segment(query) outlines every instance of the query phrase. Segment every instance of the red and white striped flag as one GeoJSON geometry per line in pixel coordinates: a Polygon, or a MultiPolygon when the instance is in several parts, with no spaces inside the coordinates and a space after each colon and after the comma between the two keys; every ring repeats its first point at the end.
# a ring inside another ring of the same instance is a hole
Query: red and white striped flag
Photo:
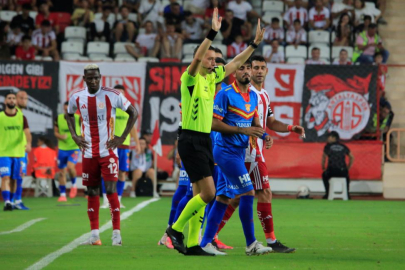
{"type": "Polygon", "coordinates": [[[160,135],[159,126],[159,120],[156,120],[155,126],[153,132],[151,141],[151,145],[154,151],[160,156],[162,156],[162,147],[160,135]]]}

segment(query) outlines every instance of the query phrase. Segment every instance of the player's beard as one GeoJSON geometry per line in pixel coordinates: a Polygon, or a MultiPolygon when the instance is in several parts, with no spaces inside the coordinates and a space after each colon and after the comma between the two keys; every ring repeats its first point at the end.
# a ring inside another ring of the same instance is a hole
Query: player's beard
{"type": "Polygon", "coordinates": [[[7,108],[9,109],[13,109],[17,106],[14,104],[6,104],[7,108]]]}
{"type": "Polygon", "coordinates": [[[249,84],[251,80],[250,77],[246,77],[244,78],[238,79],[238,81],[240,84],[245,85],[249,84]]]}

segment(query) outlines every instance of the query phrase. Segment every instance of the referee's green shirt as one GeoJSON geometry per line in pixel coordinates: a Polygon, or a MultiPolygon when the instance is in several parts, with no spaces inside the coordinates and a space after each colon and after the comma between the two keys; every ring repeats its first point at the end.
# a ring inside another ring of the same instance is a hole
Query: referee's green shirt
{"type": "Polygon", "coordinates": [[[215,67],[215,69],[211,74],[207,74],[205,78],[198,73],[194,77],[189,74],[188,69],[182,74],[181,81],[181,95],[182,117],[182,129],[190,130],[205,133],[210,133],[212,124],[214,96],[215,96],[216,84],[221,82],[225,76],[225,66],[215,67]]]}

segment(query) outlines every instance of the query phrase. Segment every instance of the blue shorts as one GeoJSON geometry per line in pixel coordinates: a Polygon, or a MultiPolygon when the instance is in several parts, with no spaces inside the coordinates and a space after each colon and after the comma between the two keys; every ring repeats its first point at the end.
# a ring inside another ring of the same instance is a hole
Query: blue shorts
{"type": "Polygon", "coordinates": [[[12,179],[17,180],[15,179],[20,179],[22,176],[21,165],[20,158],[8,157],[0,157],[0,177],[5,177],[9,176],[12,179]]]}
{"type": "Polygon", "coordinates": [[[63,169],[67,167],[67,163],[70,162],[74,163],[75,165],[78,161],[80,150],[78,149],[74,150],[58,150],[58,167],[59,169],[63,169]]]}
{"type": "Polygon", "coordinates": [[[217,195],[223,195],[229,198],[233,198],[237,195],[243,194],[250,191],[254,189],[248,172],[245,166],[245,149],[236,147],[232,148],[227,148],[215,145],[213,153],[214,155],[214,159],[223,173],[219,173],[217,184],[217,195]]]}
{"type": "Polygon", "coordinates": [[[22,174],[26,175],[27,171],[27,158],[28,154],[26,153],[25,152],[25,157],[18,158],[20,163],[21,169],[22,174]]]}
{"type": "Polygon", "coordinates": [[[186,171],[183,166],[180,168],[179,179],[179,186],[185,186],[189,185],[190,182],[189,179],[188,175],[186,171]]]}
{"type": "Polygon", "coordinates": [[[119,170],[121,171],[128,172],[129,170],[129,161],[130,149],[127,149],[117,148],[118,152],[118,160],[119,170]]]}
{"type": "Polygon", "coordinates": [[[217,164],[214,165],[213,175],[212,175],[214,182],[215,187],[217,187],[218,179],[222,173],[221,170],[217,164]]]}
{"type": "Polygon", "coordinates": [[[190,196],[193,197],[193,187],[191,182],[189,182],[189,185],[187,191],[186,196],[190,196]]]}

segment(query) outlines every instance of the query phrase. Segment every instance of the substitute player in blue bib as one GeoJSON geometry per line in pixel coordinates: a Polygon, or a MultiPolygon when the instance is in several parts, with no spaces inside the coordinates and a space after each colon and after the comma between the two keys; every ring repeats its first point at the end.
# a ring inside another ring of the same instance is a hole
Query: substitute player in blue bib
{"type": "Polygon", "coordinates": [[[212,129],[219,132],[216,138],[216,143],[214,147],[214,159],[223,173],[219,175],[217,186],[217,195],[216,200],[208,216],[207,225],[204,236],[200,244],[203,250],[209,253],[217,255],[227,255],[215,249],[211,244],[231,198],[236,196],[240,196],[240,209],[239,213],[246,240],[246,247],[245,251],[247,255],[256,255],[269,253],[272,249],[264,246],[256,240],[254,233],[253,214],[254,189],[248,173],[244,165],[245,155],[245,150],[249,142],[249,136],[261,137],[267,141],[271,139],[260,126],[257,111],[258,100],[257,95],[249,90],[249,86],[251,75],[251,63],[249,59],[235,72],[236,80],[233,84],[223,89],[217,93],[214,103],[214,117],[212,129]]]}

